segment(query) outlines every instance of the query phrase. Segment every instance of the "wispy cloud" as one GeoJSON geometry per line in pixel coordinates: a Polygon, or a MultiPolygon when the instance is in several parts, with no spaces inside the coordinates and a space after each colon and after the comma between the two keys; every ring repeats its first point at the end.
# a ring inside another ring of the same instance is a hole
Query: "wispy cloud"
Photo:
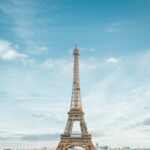
{"type": "Polygon", "coordinates": [[[43,63],[41,66],[44,68],[49,69],[54,67],[54,65],[52,61],[51,60],[47,60],[44,62],[43,63]]]}
{"type": "Polygon", "coordinates": [[[28,55],[25,54],[17,51],[18,45],[15,45],[15,46],[11,43],[7,41],[3,40],[0,40],[0,58],[1,60],[12,61],[19,61],[23,62],[29,58],[28,55]]]}
{"type": "Polygon", "coordinates": [[[40,17],[41,14],[46,15],[47,15],[47,10],[50,16],[51,13],[49,13],[57,10],[57,6],[51,2],[51,1],[40,4],[40,8],[42,9],[39,9],[39,6],[37,6],[38,3],[34,1],[30,2],[31,1],[25,1],[11,0],[6,2],[5,1],[1,3],[0,8],[1,12],[6,16],[5,20],[9,20],[10,23],[11,21],[11,26],[9,26],[9,32],[10,30],[13,34],[14,38],[18,39],[20,43],[22,43],[24,47],[28,48],[28,53],[30,49],[30,53],[36,53],[43,52],[47,51],[47,47],[43,41],[46,41],[46,39],[42,40],[39,40],[41,37],[42,39],[46,36],[44,35],[51,32],[51,30],[50,25],[52,21],[52,16],[51,19],[47,19],[44,17],[40,17]],[[48,11],[46,8],[48,4],[48,11]],[[37,36],[40,36],[40,38],[37,38],[37,36]],[[38,15],[40,18],[40,19],[37,17],[38,15]],[[48,27],[49,25],[49,29],[48,27]]]}
{"type": "MultiPolygon", "coordinates": [[[[80,67],[81,71],[90,71],[94,70],[107,66],[107,67],[112,64],[112,65],[115,64],[119,64],[120,62],[120,58],[117,58],[111,57],[109,58],[108,58],[102,61],[95,58],[90,61],[86,59],[87,60],[80,61],[80,67]]],[[[48,59],[46,60],[45,60],[41,66],[44,68],[49,69],[57,69],[62,72],[60,73],[65,73],[72,72],[73,64],[73,62],[72,61],[68,59],[69,60],[65,59],[48,59]]]]}
{"type": "Polygon", "coordinates": [[[34,113],[33,116],[34,117],[45,120],[49,120],[58,124],[63,123],[65,123],[64,119],[63,119],[61,115],[61,117],[55,114],[57,114],[56,111],[55,113],[53,109],[51,112],[42,112],[34,113]]]}
{"type": "Polygon", "coordinates": [[[47,52],[48,51],[48,47],[44,46],[38,46],[37,48],[36,46],[36,51],[39,52],[47,52]]]}
{"type": "Polygon", "coordinates": [[[109,57],[106,61],[106,63],[112,64],[116,64],[119,63],[119,59],[112,57],[110,59],[109,57]]]}
{"type": "Polygon", "coordinates": [[[72,61],[64,59],[48,59],[44,61],[43,64],[41,64],[42,67],[48,69],[56,69],[61,73],[63,74],[64,73],[72,71],[73,63],[72,61]]]}
{"type": "Polygon", "coordinates": [[[95,52],[98,51],[94,48],[80,48],[80,51],[83,52],[95,52]]]}
{"type": "Polygon", "coordinates": [[[56,133],[48,134],[50,133],[45,133],[43,134],[14,134],[10,136],[4,137],[5,136],[0,136],[0,141],[11,141],[9,140],[14,141],[45,141],[54,140],[58,139],[58,138],[60,134],[61,133],[56,133]]]}
{"type": "Polygon", "coordinates": [[[46,141],[44,140],[48,141],[46,140],[50,141],[48,140],[54,140],[58,139],[58,138],[60,135],[60,133],[56,133],[52,134],[46,133],[48,134],[37,134],[25,135],[19,138],[22,140],[27,141],[46,141]]]}
{"type": "Polygon", "coordinates": [[[26,2],[14,0],[12,0],[8,3],[3,2],[1,6],[0,5],[0,9],[1,9],[3,13],[7,14],[12,20],[14,24],[11,28],[10,30],[11,30],[18,36],[24,40],[29,41],[33,35],[34,35],[32,30],[31,29],[31,23],[32,19],[31,18],[33,17],[34,11],[32,8],[32,4],[31,6],[26,0],[26,2]],[[27,6],[28,4],[27,11],[24,6],[27,6]],[[23,10],[25,11],[22,11],[23,10]]]}
{"type": "Polygon", "coordinates": [[[118,22],[113,22],[108,25],[105,29],[106,33],[107,32],[113,33],[122,31],[123,27],[128,24],[126,23],[128,22],[122,21],[116,21],[118,22]]]}
{"type": "Polygon", "coordinates": [[[147,128],[148,127],[150,127],[150,118],[145,119],[144,121],[138,122],[134,124],[130,125],[124,129],[135,129],[139,127],[145,127],[148,129],[150,128],[147,128]]]}

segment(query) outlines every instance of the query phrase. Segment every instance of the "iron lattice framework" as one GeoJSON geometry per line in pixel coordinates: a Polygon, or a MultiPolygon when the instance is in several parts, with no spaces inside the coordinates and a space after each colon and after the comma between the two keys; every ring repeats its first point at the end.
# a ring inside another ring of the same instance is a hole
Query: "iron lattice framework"
{"type": "Polygon", "coordinates": [[[68,113],[68,119],[67,124],[65,128],[64,134],[61,135],[61,138],[56,150],[65,150],[69,148],[77,146],[82,147],[87,150],[95,150],[95,148],[93,144],[91,139],[91,135],[88,132],[86,124],[84,118],[84,113],[82,109],[80,92],[79,67],[79,50],[76,45],[76,47],[73,52],[74,58],[74,72],[73,83],[72,94],[70,110],[68,113]],[[73,124],[76,120],[77,121],[80,123],[81,134],[76,135],[72,133],[73,128],[73,124]]]}

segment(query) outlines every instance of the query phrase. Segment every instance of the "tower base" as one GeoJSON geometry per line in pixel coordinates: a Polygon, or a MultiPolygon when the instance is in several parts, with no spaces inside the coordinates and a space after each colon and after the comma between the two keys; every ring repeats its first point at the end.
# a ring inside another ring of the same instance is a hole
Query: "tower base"
{"type": "Polygon", "coordinates": [[[61,135],[61,139],[56,149],[57,150],[66,150],[68,149],[76,146],[84,148],[86,150],[96,150],[96,149],[93,144],[91,139],[91,135],[88,135],[84,137],[66,137],[65,135],[61,135]]]}

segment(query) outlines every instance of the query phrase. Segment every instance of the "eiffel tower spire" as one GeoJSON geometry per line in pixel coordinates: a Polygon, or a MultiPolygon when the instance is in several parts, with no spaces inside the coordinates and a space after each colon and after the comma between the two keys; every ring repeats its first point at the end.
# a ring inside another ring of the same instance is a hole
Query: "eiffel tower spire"
{"type": "Polygon", "coordinates": [[[88,132],[86,124],[84,118],[84,113],[82,110],[80,93],[80,89],[79,74],[79,50],[76,45],[73,53],[74,57],[74,66],[73,83],[72,94],[70,111],[68,113],[68,118],[64,133],[61,135],[61,139],[56,149],[57,150],[66,150],[69,148],[77,146],[82,147],[87,150],[95,150],[95,148],[93,144],[91,139],[91,135],[88,132]],[[76,121],[78,121],[80,125],[81,133],[79,134],[74,135],[72,132],[73,127],[73,123],[76,121]]]}
{"type": "Polygon", "coordinates": [[[71,108],[69,109],[82,109],[81,103],[80,88],[79,72],[79,54],[80,56],[79,52],[79,48],[78,50],[77,45],[76,43],[75,48],[73,53],[74,57],[74,67],[73,82],[72,96],[71,103],[71,108]]]}

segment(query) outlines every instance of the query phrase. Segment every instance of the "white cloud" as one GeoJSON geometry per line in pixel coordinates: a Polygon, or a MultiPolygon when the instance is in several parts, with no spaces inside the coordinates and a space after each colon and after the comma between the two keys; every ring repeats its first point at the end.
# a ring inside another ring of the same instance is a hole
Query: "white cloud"
{"type": "Polygon", "coordinates": [[[110,32],[111,33],[116,32],[120,32],[123,28],[124,26],[128,24],[128,22],[124,20],[125,21],[121,20],[123,21],[119,20],[121,21],[113,22],[109,23],[105,29],[106,32],[110,32]]]}
{"type": "Polygon", "coordinates": [[[107,26],[105,30],[107,31],[105,32],[110,32],[110,33],[114,32],[118,32],[119,31],[119,27],[118,24],[112,23],[108,26],[107,26]]]}
{"type": "MultiPolygon", "coordinates": [[[[26,46],[29,50],[30,48],[30,52],[35,53],[35,50],[38,42],[39,47],[37,48],[37,52],[45,52],[47,51],[47,47],[42,44],[41,39],[39,42],[38,40],[38,36],[44,40],[48,40],[45,37],[45,35],[49,32],[50,32],[50,28],[47,29],[45,25],[49,24],[49,23],[53,22],[53,17],[50,18],[52,19],[45,19],[45,17],[42,17],[39,21],[38,17],[36,17],[38,14],[38,10],[36,7],[36,2],[30,3],[32,2],[26,1],[10,0],[12,1],[8,2],[4,1],[0,6],[0,10],[5,14],[3,15],[7,17],[2,20],[4,20],[10,22],[12,22],[13,25],[9,27],[9,29],[14,35],[16,37],[22,41],[23,41],[25,47],[26,46]]],[[[53,4],[52,4],[48,6],[49,10],[48,8],[49,13],[55,11],[53,10],[57,11],[58,8],[57,5],[53,4]]],[[[43,6],[44,8],[48,5],[46,3],[42,3],[40,7],[42,8],[43,6]]],[[[42,9],[42,12],[40,13],[47,13],[47,9],[42,9]]],[[[49,43],[51,42],[53,40],[50,40],[49,43]]],[[[51,32],[54,32],[53,29],[51,32]]]]}
{"type": "Polygon", "coordinates": [[[48,69],[53,68],[53,64],[51,60],[47,60],[44,62],[43,63],[41,66],[44,68],[48,69]]]}
{"type": "Polygon", "coordinates": [[[116,58],[113,57],[106,59],[106,63],[111,64],[115,64],[119,63],[119,60],[116,58]]]}
{"type": "Polygon", "coordinates": [[[45,60],[41,66],[44,68],[51,69],[58,69],[59,72],[65,74],[63,73],[67,73],[71,71],[72,71],[73,66],[73,62],[69,60],[61,59],[49,59],[45,60]]]}
{"type": "Polygon", "coordinates": [[[0,59],[3,60],[12,61],[16,60],[25,61],[23,60],[28,59],[28,56],[26,54],[18,52],[12,44],[12,43],[9,42],[4,40],[0,40],[0,59]]]}
{"type": "Polygon", "coordinates": [[[150,98],[150,90],[148,91],[147,91],[142,95],[149,98],[150,98]]]}
{"type": "MultiPolygon", "coordinates": [[[[79,67],[80,65],[80,70],[83,71],[91,71],[104,67],[109,66],[111,64],[118,64],[120,60],[117,58],[112,57],[110,58],[109,58],[105,60],[101,61],[97,59],[93,59],[89,60],[89,59],[81,61],[80,62],[79,67]]],[[[44,68],[49,69],[57,69],[62,73],[66,73],[71,72],[72,74],[73,68],[73,60],[61,59],[57,60],[59,59],[48,59],[44,61],[41,66],[44,68]]]]}
{"type": "Polygon", "coordinates": [[[37,48],[36,46],[36,51],[40,52],[44,52],[48,51],[48,47],[44,46],[38,46],[37,48]]]}
{"type": "Polygon", "coordinates": [[[96,49],[94,48],[80,48],[80,51],[83,52],[96,52],[96,49]]]}
{"type": "Polygon", "coordinates": [[[108,32],[117,32],[119,30],[117,28],[111,27],[107,27],[105,30],[108,32]]]}

